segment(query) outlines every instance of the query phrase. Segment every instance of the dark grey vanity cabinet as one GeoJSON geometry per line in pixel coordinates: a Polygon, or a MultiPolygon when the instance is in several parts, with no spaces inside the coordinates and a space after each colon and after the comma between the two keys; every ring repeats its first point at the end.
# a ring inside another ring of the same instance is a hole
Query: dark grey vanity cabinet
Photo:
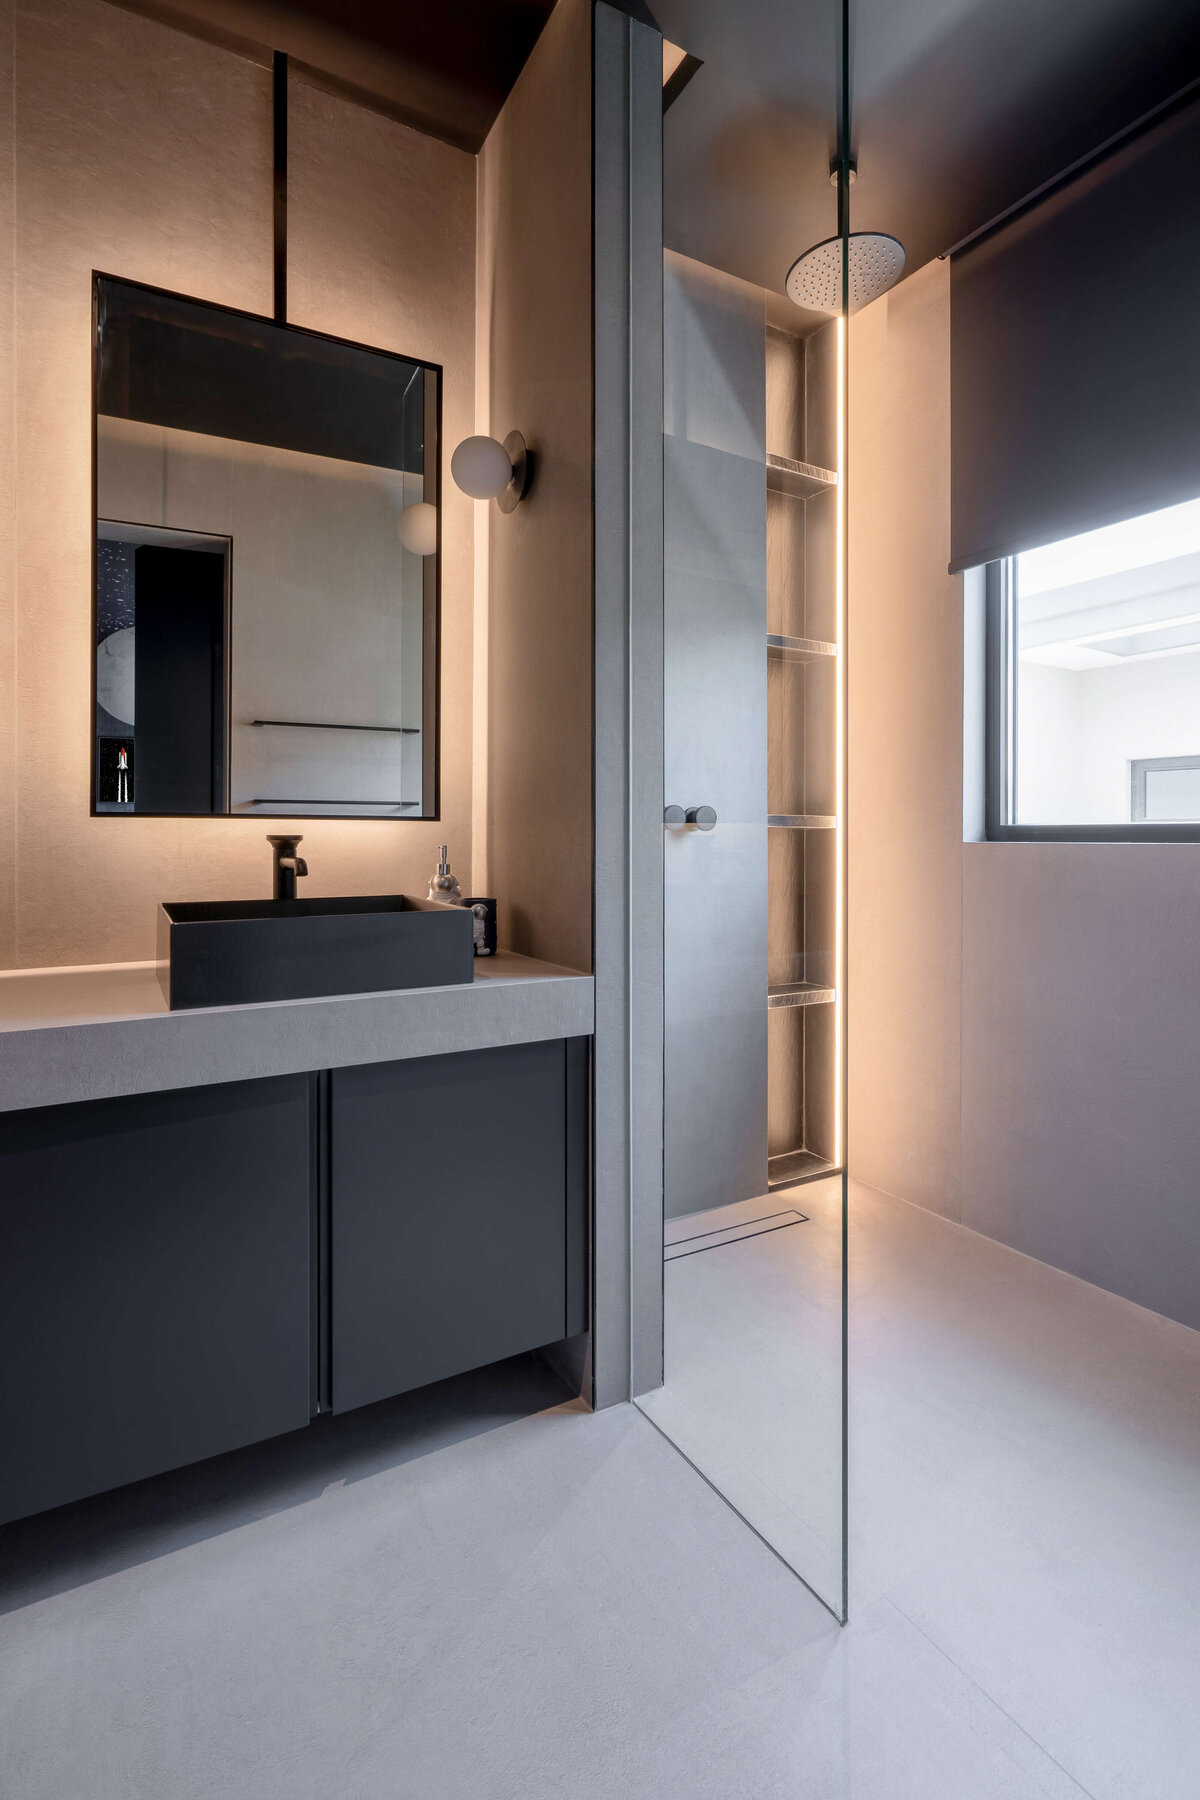
{"type": "Polygon", "coordinates": [[[347,1410],[583,1331],[587,1307],[588,1039],[570,1039],[0,1114],[0,1524],[307,1425],[319,1409],[347,1410]]]}
{"type": "Polygon", "coordinates": [[[332,1278],[332,1399],[334,1411],[343,1411],[575,1334],[586,1323],[587,1041],[574,1038],[333,1071],[331,1108],[332,1278]]]}
{"type": "Polygon", "coordinates": [[[0,1115],[0,1521],[9,1520],[305,1425],[310,1419],[312,1079],[295,1075],[0,1115]]]}

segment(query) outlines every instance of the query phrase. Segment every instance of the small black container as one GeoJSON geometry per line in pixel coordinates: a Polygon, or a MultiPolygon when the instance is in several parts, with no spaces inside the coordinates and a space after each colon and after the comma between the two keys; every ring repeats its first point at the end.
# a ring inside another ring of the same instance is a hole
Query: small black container
{"type": "Polygon", "coordinates": [[[497,949],[497,901],[493,898],[464,898],[463,906],[474,913],[474,956],[495,956],[497,949]]]}

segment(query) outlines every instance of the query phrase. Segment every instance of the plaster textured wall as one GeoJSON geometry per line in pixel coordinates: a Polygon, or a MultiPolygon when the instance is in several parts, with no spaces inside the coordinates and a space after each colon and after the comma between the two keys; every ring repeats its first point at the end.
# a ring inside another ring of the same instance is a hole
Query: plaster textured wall
{"type": "Polygon", "coordinates": [[[290,317],[297,324],[443,365],[442,456],[441,821],[433,824],[321,827],[322,839],[332,829],[335,860],[346,869],[338,891],[424,891],[441,841],[449,842],[452,864],[465,883],[472,866],[472,724],[474,507],[449,478],[452,449],[474,430],[476,157],[299,81],[294,84],[290,115],[289,193],[290,317]]]}
{"type": "MultiPolygon", "coordinates": [[[[90,282],[95,269],[264,313],[271,309],[272,215],[270,73],[252,62],[95,0],[10,0],[0,11],[0,74],[12,91],[13,157],[0,145],[0,384],[13,383],[0,440],[0,964],[25,967],[150,957],[159,899],[229,897],[265,891],[268,854],[260,821],[89,818],[90,559],[90,282]],[[14,229],[1,228],[10,203],[14,229]]],[[[290,312],[293,321],[446,364],[446,439],[473,428],[474,158],[297,82],[291,101],[290,312]]],[[[421,887],[443,836],[470,866],[471,507],[449,492],[445,525],[443,711],[443,825],[320,822],[305,832],[312,894],[421,887]]]]}
{"type": "Polygon", "coordinates": [[[1200,1327],[1200,1203],[1200,1114],[1195,1097],[1200,1030],[1200,845],[966,845],[963,856],[962,1119],[961,1222],[1193,1327],[1200,1327]]]}
{"type": "Polygon", "coordinates": [[[850,1169],[855,1176],[1193,1326],[1200,1326],[1199,1110],[1194,1101],[1200,1040],[1200,845],[963,844],[961,799],[962,583],[949,577],[949,301],[947,265],[931,264],[855,319],[850,336],[850,1169]]]}
{"type": "Polygon", "coordinates": [[[949,520],[949,419],[948,292],[942,264],[923,270],[852,320],[849,343],[848,814],[850,1168],[855,1177],[949,1216],[959,1215],[959,1118],[960,894],[962,857],[961,714],[962,626],[961,581],[947,576],[949,520]]]}
{"type": "Polygon", "coordinates": [[[490,569],[488,636],[490,722],[487,779],[487,866],[490,891],[498,895],[501,942],[512,949],[585,970],[592,966],[592,643],[593,629],[591,211],[591,7],[586,0],[560,0],[480,154],[480,309],[488,320],[489,412],[477,427],[501,438],[519,428],[538,460],[530,497],[507,517],[487,502],[490,569]]]}

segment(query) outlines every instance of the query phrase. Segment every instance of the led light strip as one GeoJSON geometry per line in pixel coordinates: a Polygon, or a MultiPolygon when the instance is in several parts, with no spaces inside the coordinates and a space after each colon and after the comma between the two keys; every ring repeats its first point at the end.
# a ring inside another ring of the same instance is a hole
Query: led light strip
{"type": "Polygon", "coordinates": [[[837,319],[837,380],[836,463],[838,486],[835,568],[836,743],[835,752],[835,945],[836,997],[834,1009],[834,1163],[840,1167],[843,1159],[843,1056],[847,979],[845,964],[845,919],[846,794],[845,739],[847,665],[846,660],[846,580],[845,576],[847,499],[845,461],[846,323],[843,315],[837,319]]]}

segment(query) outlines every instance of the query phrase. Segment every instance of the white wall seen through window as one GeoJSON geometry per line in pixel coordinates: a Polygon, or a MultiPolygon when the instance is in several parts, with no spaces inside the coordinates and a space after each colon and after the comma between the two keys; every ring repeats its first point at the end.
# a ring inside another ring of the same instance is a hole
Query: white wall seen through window
{"type": "Polygon", "coordinates": [[[1014,626],[1015,824],[1119,824],[1143,817],[1200,822],[1200,777],[1186,764],[1200,758],[1200,498],[1024,553],[1013,559],[1014,626]]]}

